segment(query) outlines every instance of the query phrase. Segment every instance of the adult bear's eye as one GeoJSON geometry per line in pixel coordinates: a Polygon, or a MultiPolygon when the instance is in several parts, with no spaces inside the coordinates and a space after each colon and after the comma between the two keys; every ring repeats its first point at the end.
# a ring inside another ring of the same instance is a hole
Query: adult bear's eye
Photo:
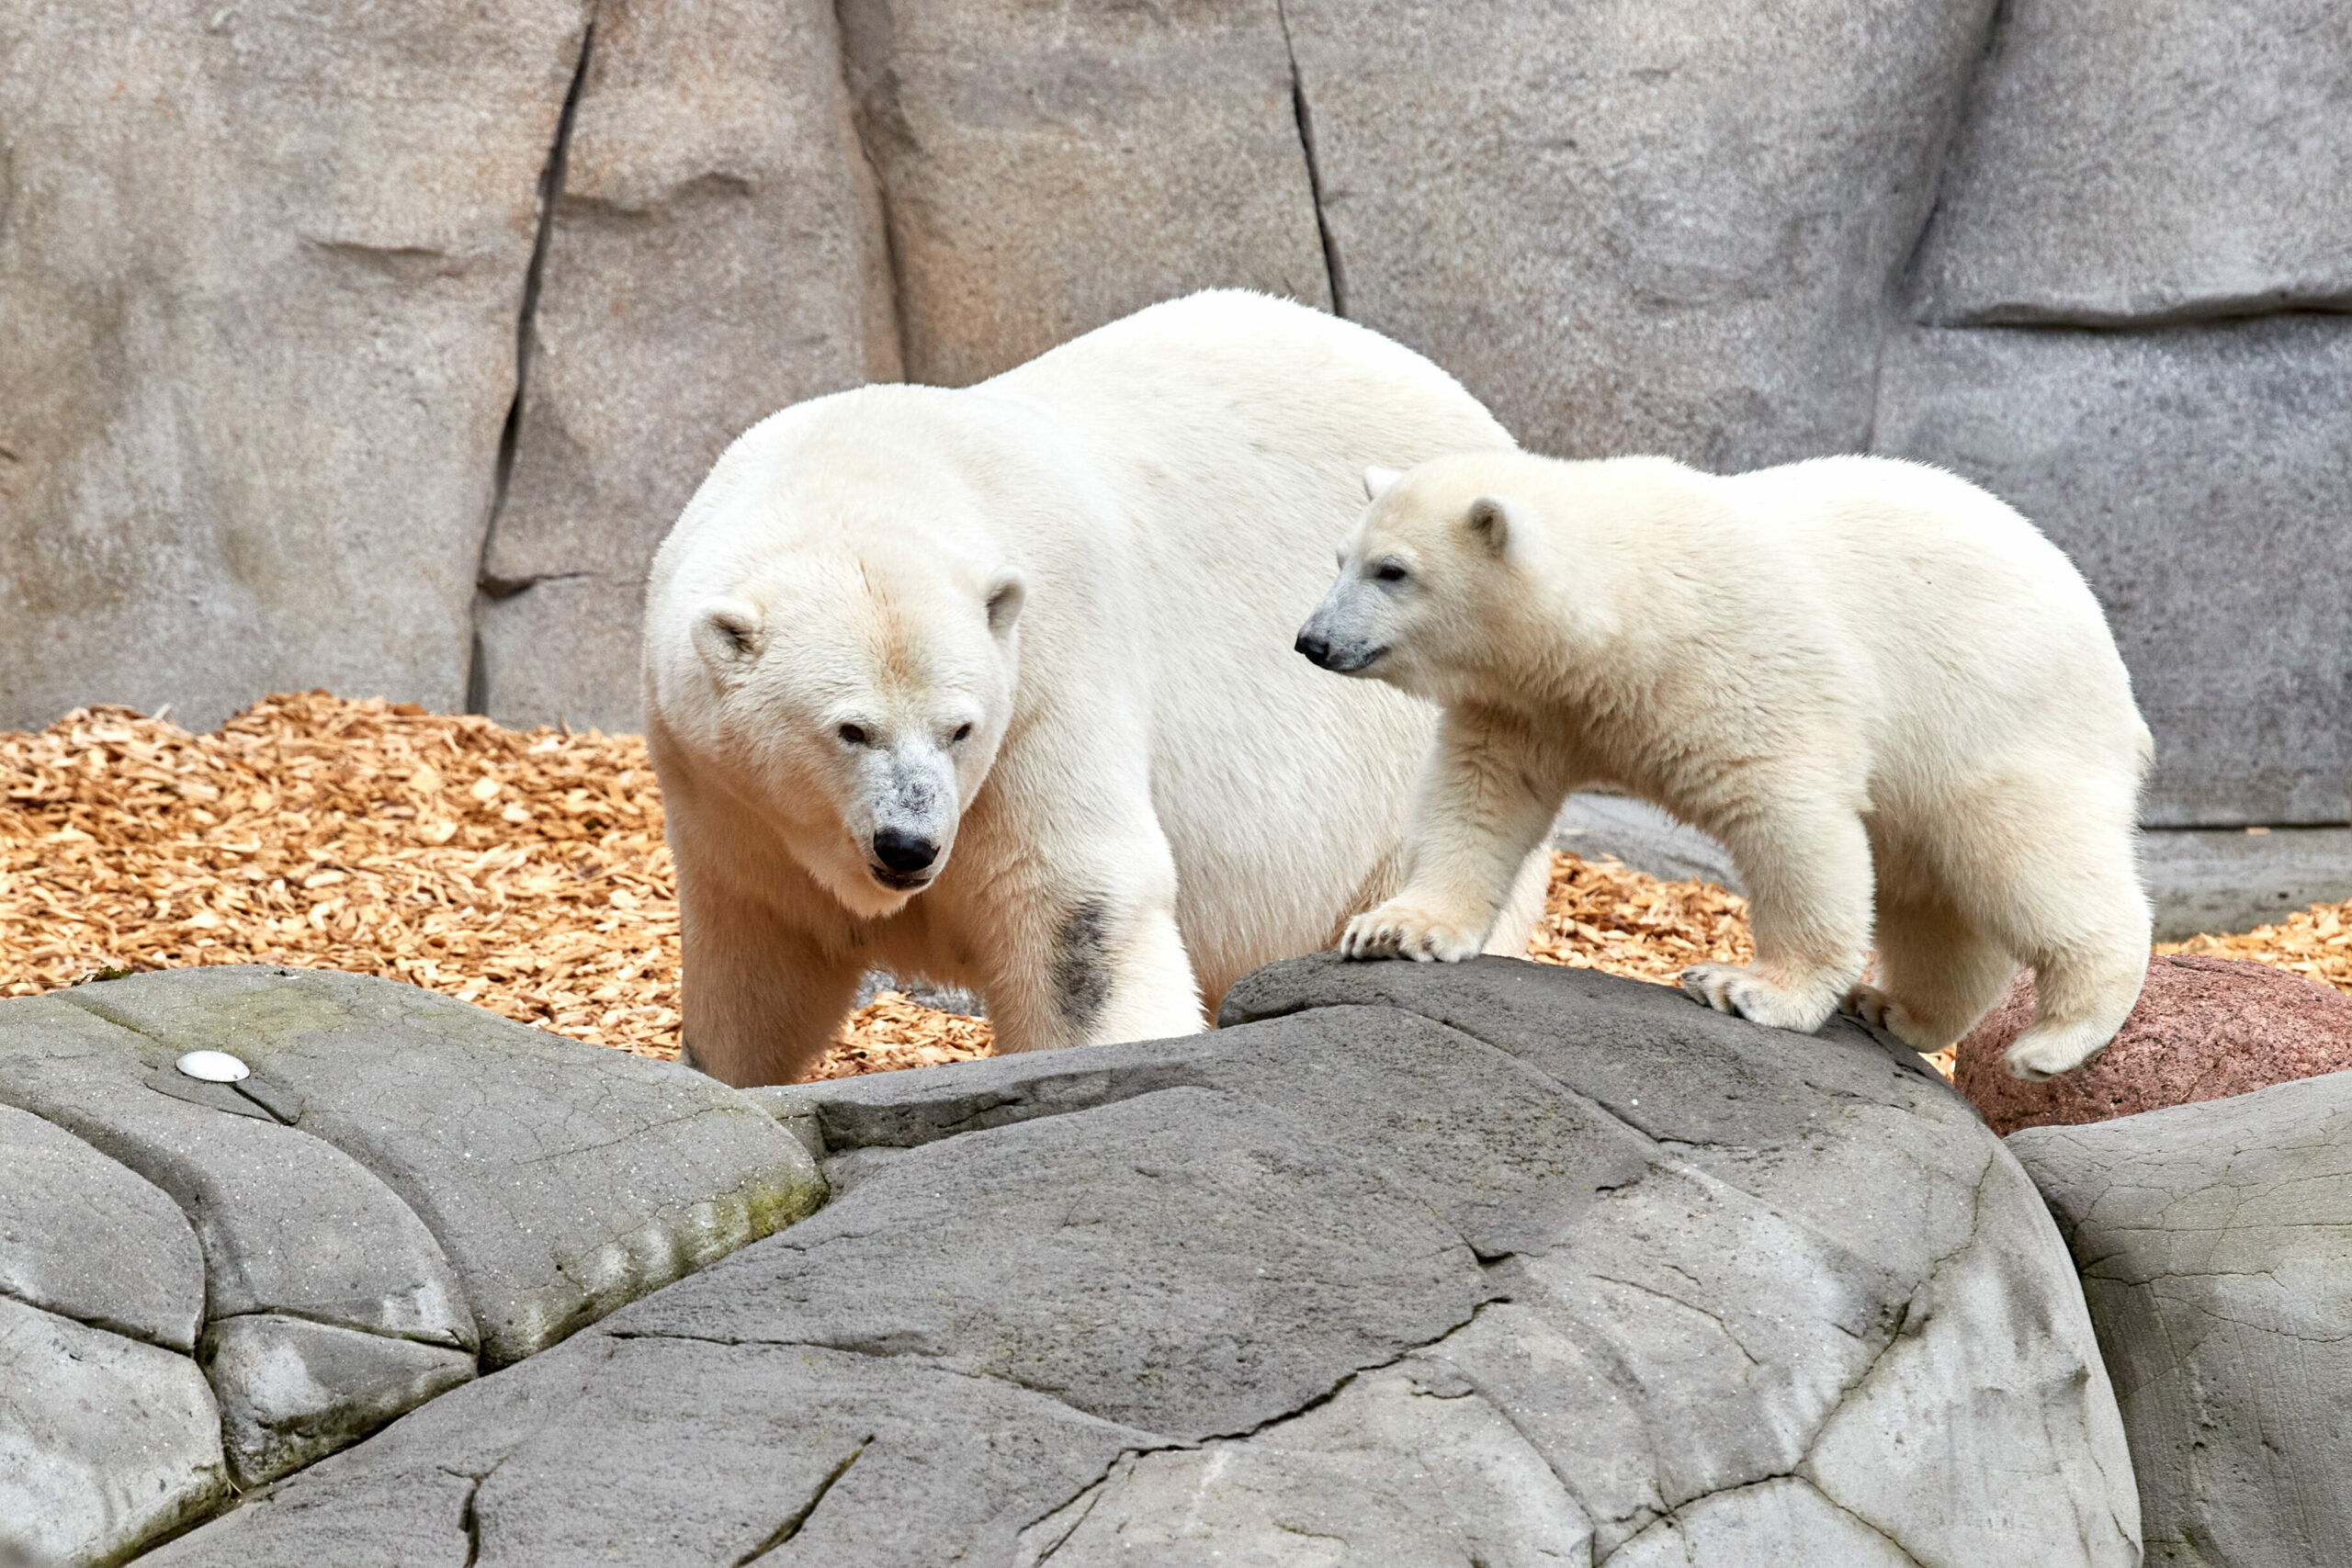
{"type": "Polygon", "coordinates": [[[866,731],[862,728],[854,724],[842,724],[837,731],[838,737],[843,743],[854,746],[861,746],[866,744],[869,739],[866,731]]]}
{"type": "Polygon", "coordinates": [[[967,722],[959,726],[954,732],[951,738],[951,744],[959,743],[969,738],[973,728],[972,723],[967,722]]]}
{"type": "Polygon", "coordinates": [[[1408,575],[1405,566],[1394,560],[1387,560],[1381,563],[1374,571],[1375,580],[1384,582],[1394,582],[1405,581],[1408,575]]]}

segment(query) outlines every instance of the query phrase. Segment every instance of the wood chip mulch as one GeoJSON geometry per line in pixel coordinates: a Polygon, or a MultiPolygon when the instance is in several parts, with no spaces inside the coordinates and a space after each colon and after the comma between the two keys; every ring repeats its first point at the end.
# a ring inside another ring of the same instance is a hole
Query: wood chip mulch
{"type": "MultiPolygon", "coordinates": [[[[669,1059],[678,1049],[679,927],[658,790],[640,737],[502,728],[482,718],[313,693],[271,696],[205,736],[116,706],[79,710],[41,731],[0,733],[0,996],[28,996],[108,974],[200,964],[263,963],[336,968],[408,981],[573,1038],[669,1059]]],[[[1664,883],[1615,863],[1557,853],[1544,917],[1528,956],[1668,984],[1687,964],[1750,957],[1745,900],[1703,882],[1664,883]]],[[[814,1077],[833,1077],[986,1055],[989,1025],[884,993],[851,1017],[814,1077]]],[[[2352,904],[2318,907],[2245,936],[2199,938],[2165,949],[2256,958],[2352,991],[2352,904]]]]}

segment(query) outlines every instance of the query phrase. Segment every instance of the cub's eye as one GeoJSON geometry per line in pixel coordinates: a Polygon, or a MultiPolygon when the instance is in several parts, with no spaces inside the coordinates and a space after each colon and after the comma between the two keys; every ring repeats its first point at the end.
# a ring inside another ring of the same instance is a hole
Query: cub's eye
{"type": "Polygon", "coordinates": [[[1394,560],[1385,560],[1379,565],[1374,574],[1375,581],[1385,582],[1396,582],[1405,581],[1408,575],[1407,569],[1401,564],[1394,560]]]}
{"type": "Polygon", "coordinates": [[[836,732],[839,739],[846,745],[860,746],[866,744],[869,738],[867,733],[862,727],[853,724],[842,724],[836,732]]]}
{"type": "Polygon", "coordinates": [[[950,744],[960,743],[968,739],[972,732],[973,725],[967,722],[959,726],[953,733],[950,744]]]}

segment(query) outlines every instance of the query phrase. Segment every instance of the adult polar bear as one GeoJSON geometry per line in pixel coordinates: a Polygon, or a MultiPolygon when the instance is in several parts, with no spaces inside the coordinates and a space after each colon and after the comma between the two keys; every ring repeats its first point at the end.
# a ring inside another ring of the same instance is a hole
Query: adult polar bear
{"type": "MultiPolygon", "coordinates": [[[[724,454],[659,552],[650,581],[646,641],[648,729],[678,874],[684,937],[684,1039],[698,1066],[736,1085],[797,1078],[823,1052],[868,967],[975,988],[987,998],[1000,1052],[1193,1032],[1234,978],[1264,962],[1333,945],[1347,918],[1399,884],[1405,798],[1435,723],[1432,710],[1377,686],[1329,681],[1293,656],[1294,628],[1329,575],[1330,546],[1356,516],[1363,468],[1512,442],[1453,378],[1410,351],[1346,321],[1261,296],[1215,291],[1152,307],[972,389],[873,386],[798,404],[755,426],[724,454]]],[[[1491,945],[1521,952],[1543,895],[1543,855],[1530,855],[1491,945]]]]}

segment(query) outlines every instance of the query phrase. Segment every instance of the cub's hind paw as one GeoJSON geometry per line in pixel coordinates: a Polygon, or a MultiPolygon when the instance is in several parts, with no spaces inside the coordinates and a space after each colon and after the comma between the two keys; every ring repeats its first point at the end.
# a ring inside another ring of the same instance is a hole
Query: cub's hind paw
{"type": "Polygon", "coordinates": [[[1435,917],[1417,908],[1392,901],[1351,920],[1340,944],[1341,956],[1351,961],[1402,957],[1418,962],[1459,962],[1477,954],[1483,946],[1484,931],[1435,917]]]}
{"type": "Polygon", "coordinates": [[[1914,1015],[1875,986],[1859,982],[1845,994],[1838,1010],[1865,1026],[1915,1051],[1928,1054],[1953,1043],[1950,1039],[1931,1041],[1914,1015]]]}
{"type": "Polygon", "coordinates": [[[2086,1031],[2062,1029],[2045,1032],[2029,1028],[2008,1049],[2003,1060],[2012,1077],[2027,1081],[2043,1081],[2083,1066],[2104,1050],[2109,1039],[2086,1038],[2086,1031]]]}

